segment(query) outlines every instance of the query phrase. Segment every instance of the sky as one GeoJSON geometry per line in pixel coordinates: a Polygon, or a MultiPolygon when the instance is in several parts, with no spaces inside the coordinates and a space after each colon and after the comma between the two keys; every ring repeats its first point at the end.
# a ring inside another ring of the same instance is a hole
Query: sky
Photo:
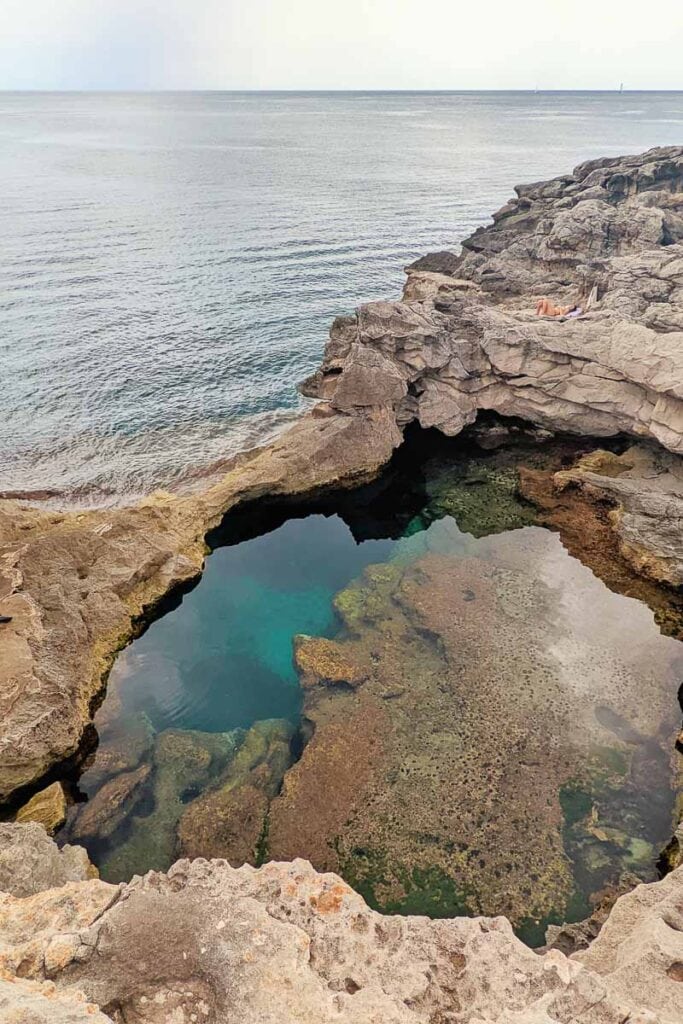
{"type": "Polygon", "coordinates": [[[0,89],[588,89],[655,89],[683,89],[683,0],[659,0],[653,17],[639,0],[435,0],[0,0],[0,89]]]}

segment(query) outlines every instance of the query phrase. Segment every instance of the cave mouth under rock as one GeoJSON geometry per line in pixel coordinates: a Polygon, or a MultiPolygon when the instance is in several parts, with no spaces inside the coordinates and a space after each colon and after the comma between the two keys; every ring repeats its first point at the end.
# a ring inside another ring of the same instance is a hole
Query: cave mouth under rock
{"type": "Polygon", "coordinates": [[[381,477],[372,484],[295,504],[261,502],[231,512],[208,541],[212,551],[201,579],[191,591],[172,597],[156,620],[116,659],[95,724],[100,742],[71,786],[73,801],[58,841],[84,844],[105,879],[118,882],[151,869],[164,870],[179,856],[226,857],[233,865],[304,856],[320,870],[337,870],[380,911],[448,916],[459,913],[506,914],[524,940],[538,946],[548,923],[585,918],[601,892],[629,878],[654,879],[658,852],[670,837],[676,794],[673,746],[679,718],[677,691],[683,668],[681,643],[660,633],[648,606],[613,592],[563,547],[559,534],[539,524],[539,512],[518,493],[519,467],[556,471],[598,444],[569,438],[538,441],[521,424],[511,424],[505,446],[485,451],[472,436],[453,439],[414,429],[381,477]]]}

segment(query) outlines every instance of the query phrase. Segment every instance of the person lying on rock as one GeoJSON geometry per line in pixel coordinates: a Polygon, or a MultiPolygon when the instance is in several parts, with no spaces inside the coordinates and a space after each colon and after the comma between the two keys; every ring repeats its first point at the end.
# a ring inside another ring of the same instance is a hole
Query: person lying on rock
{"type": "Polygon", "coordinates": [[[581,315],[583,311],[582,307],[578,305],[557,306],[547,298],[540,298],[536,307],[536,315],[550,316],[551,317],[568,316],[575,317],[581,315]]]}

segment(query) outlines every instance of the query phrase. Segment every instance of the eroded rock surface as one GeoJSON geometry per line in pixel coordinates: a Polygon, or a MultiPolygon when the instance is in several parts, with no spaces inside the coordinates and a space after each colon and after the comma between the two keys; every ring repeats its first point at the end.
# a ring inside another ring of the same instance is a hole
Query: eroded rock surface
{"type": "MultiPolygon", "coordinates": [[[[266,495],[303,494],[325,486],[354,484],[376,474],[402,438],[388,410],[371,411],[366,415],[325,415],[303,417],[286,435],[263,450],[233,459],[219,482],[199,495],[176,497],[159,492],[132,508],[64,513],[34,509],[13,501],[0,501],[0,612],[13,620],[0,626],[0,800],[39,778],[55,763],[77,752],[114,655],[130,639],[136,620],[147,613],[170,590],[187,584],[200,574],[206,552],[204,537],[236,503],[266,495]]],[[[111,756],[126,759],[127,753],[119,747],[111,756]]]]}
{"type": "Polygon", "coordinates": [[[37,823],[23,824],[0,823],[0,891],[22,898],[50,888],[62,886],[68,882],[86,880],[97,876],[97,871],[90,862],[83,847],[67,845],[59,849],[48,836],[44,828],[37,823]]]}
{"type": "Polygon", "coordinates": [[[683,465],[679,458],[651,445],[640,444],[630,448],[620,456],[605,452],[596,452],[580,461],[573,469],[555,474],[557,488],[576,486],[592,495],[610,499],[615,506],[610,518],[618,539],[620,552],[639,572],[654,579],[679,587],[683,581],[683,465]]]}
{"type": "Polygon", "coordinates": [[[587,952],[568,958],[556,949],[538,956],[516,939],[503,917],[431,921],[423,917],[381,917],[334,874],[317,874],[306,861],[232,869],[225,861],[179,861],[166,875],[153,873],[120,887],[96,881],[73,883],[22,898],[0,896],[0,1007],[8,1020],[82,1024],[85,1020],[131,1024],[226,1024],[411,1024],[563,1024],[580,1019],[585,1024],[677,1024],[680,1019],[680,965],[683,961],[683,870],[675,871],[662,882],[638,888],[619,900],[602,931],[587,952]]]}
{"type": "Polygon", "coordinates": [[[47,832],[52,834],[60,828],[65,822],[67,805],[65,793],[61,782],[55,782],[33,796],[18,812],[15,820],[20,823],[36,822],[44,826],[47,832]]]}
{"type": "MultiPolygon", "coordinates": [[[[683,450],[683,150],[675,146],[628,158],[592,161],[553,181],[518,187],[516,197],[494,216],[494,224],[477,230],[463,245],[461,254],[436,253],[410,266],[403,302],[373,302],[334,323],[321,369],[303,386],[306,394],[324,399],[336,410],[391,408],[400,427],[412,421],[456,435],[483,410],[521,417],[549,429],[596,436],[623,433],[652,438],[675,454],[683,450]],[[546,294],[560,305],[579,303],[587,311],[579,318],[540,318],[535,315],[535,301],[546,294]]],[[[677,460],[670,463],[658,494],[649,486],[640,491],[635,480],[621,490],[631,507],[619,521],[623,544],[640,551],[643,568],[678,586],[682,581],[683,539],[677,460]]]]}

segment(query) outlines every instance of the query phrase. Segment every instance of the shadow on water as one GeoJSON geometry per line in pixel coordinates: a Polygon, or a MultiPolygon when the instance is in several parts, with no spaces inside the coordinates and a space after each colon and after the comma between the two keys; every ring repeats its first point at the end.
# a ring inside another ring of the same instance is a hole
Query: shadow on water
{"type": "MultiPolygon", "coordinates": [[[[450,440],[430,431],[411,431],[385,472],[375,482],[354,490],[320,494],[305,501],[263,501],[231,511],[207,540],[212,552],[200,582],[187,592],[171,595],[154,612],[158,616],[118,658],[111,672],[107,696],[94,721],[100,741],[71,783],[74,802],[60,840],[85,844],[104,878],[116,881],[151,868],[165,870],[178,855],[226,856],[234,863],[259,862],[269,856],[269,805],[280,791],[284,776],[311,737],[313,726],[303,711],[303,694],[293,660],[293,637],[300,635],[342,639],[350,635],[335,606],[336,596],[378,566],[405,568],[425,558],[461,559],[463,565],[503,562],[530,566],[537,557],[544,588],[562,586],[552,575],[565,565],[537,528],[537,510],[518,493],[518,466],[559,470],[592,445],[572,439],[534,445],[515,424],[519,442],[493,452],[483,451],[470,436],[450,440]],[[506,534],[512,539],[499,550],[491,539],[506,534]]],[[[617,722],[612,707],[595,713],[596,726],[614,737],[592,765],[589,781],[580,770],[554,794],[565,820],[561,828],[565,862],[570,864],[574,887],[558,909],[528,920],[516,915],[523,937],[535,944],[541,941],[544,921],[584,916],[593,893],[628,867],[652,878],[655,844],[667,838],[673,800],[665,750],[669,735],[633,737],[629,721],[617,722]],[[621,831],[613,824],[619,813],[625,817],[621,831]],[[661,791],[653,799],[652,779],[661,791]]],[[[509,912],[506,900],[492,908],[472,884],[467,835],[428,840],[439,853],[432,865],[419,857],[395,869],[392,850],[373,853],[370,838],[358,856],[340,855],[335,865],[380,910],[445,916],[457,912],[509,912]]],[[[427,627],[415,631],[427,662],[436,634],[427,627]]],[[[458,723],[447,716],[427,729],[458,733],[458,723]]],[[[468,616],[482,615],[469,587],[464,596],[468,616]]],[[[329,843],[343,848],[345,839],[330,835],[329,843]]],[[[608,635],[604,643],[616,646],[617,637],[608,635]]],[[[351,686],[343,699],[356,700],[351,686]]]]}

